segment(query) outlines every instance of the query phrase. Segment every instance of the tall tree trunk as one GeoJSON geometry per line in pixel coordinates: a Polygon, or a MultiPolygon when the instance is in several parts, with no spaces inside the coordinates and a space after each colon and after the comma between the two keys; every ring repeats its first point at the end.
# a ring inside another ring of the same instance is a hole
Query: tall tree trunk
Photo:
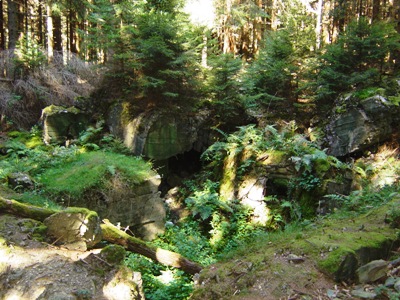
{"type": "Polygon", "coordinates": [[[70,9],[68,17],[69,23],[68,21],[69,27],[69,50],[73,53],[78,53],[78,51],[76,41],[76,29],[77,25],[76,14],[72,9],[70,9]]]}
{"type": "Polygon", "coordinates": [[[321,45],[322,24],[323,14],[323,9],[324,1],[322,0],[318,0],[318,3],[316,11],[317,15],[316,30],[315,28],[316,36],[316,49],[319,49],[321,45]]]}
{"type": "Polygon", "coordinates": [[[62,53],[63,48],[62,45],[62,25],[61,16],[52,14],[54,15],[52,16],[53,22],[53,49],[62,53]]]}
{"type": "MultiPolygon", "coordinates": [[[[252,47],[252,53],[253,55],[258,54],[260,41],[262,40],[263,30],[264,32],[263,23],[263,17],[256,17],[253,22],[253,28],[252,47]]],[[[259,8],[261,12],[263,9],[263,1],[261,0],[256,0],[256,4],[259,8]]]]}
{"type": "Polygon", "coordinates": [[[208,49],[207,45],[208,41],[206,33],[204,33],[203,36],[203,47],[201,53],[201,64],[203,68],[208,68],[208,49]]]}
{"type": "Polygon", "coordinates": [[[0,0],[0,50],[5,50],[5,44],[6,40],[5,36],[4,19],[3,1],[4,0],[0,0]]]}
{"type": "Polygon", "coordinates": [[[25,35],[27,42],[28,40],[29,36],[29,19],[30,17],[28,4],[28,0],[24,0],[23,16],[24,20],[24,35],[25,35]]]}
{"type": "Polygon", "coordinates": [[[360,17],[365,15],[364,10],[363,1],[361,0],[359,0],[359,11],[358,16],[360,17]]]}
{"type": "Polygon", "coordinates": [[[43,13],[43,5],[42,0],[39,0],[38,3],[37,12],[38,16],[37,23],[37,41],[39,45],[44,46],[45,46],[44,37],[44,32],[43,13]]]}
{"type": "Polygon", "coordinates": [[[47,19],[46,23],[47,39],[47,47],[48,59],[51,61],[53,58],[54,41],[53,32],[53,22],[51,9],[50,5],[46,5],[46,9],[47,19]]]}
{"type": "Polygon", "coordinates": [[[223,32],[222,30],[223,36],[223,45],[222,49],[223,53],[228,53],[231,49],[230,43],[231,37],[230,23],[231,13],[231,7],[232,3],[230,2],[233,0],[226,0],[225,11],[223,18],[223,32]]]}
{"type": "Polygon", "coordinates": [[[278,26],[277,8],[277,0],[272,0],[271,7],[271,29],[273,30],[277,30],[278,26]]]}
{"type": "Polygon", "coordinates": [[[380,0],[373,0],[372,9],[372,14],[371,18],[373,22],[376,21],[380,20],[380,0]]]}
{"type": "Polygon", "coordinates": [[[7,0],[8,12],[8,25],[7,23],[8,31],[8,49],[15,49],[18,39],[19,35],[18,30],[18,5],[16,0],[7,0]]]}

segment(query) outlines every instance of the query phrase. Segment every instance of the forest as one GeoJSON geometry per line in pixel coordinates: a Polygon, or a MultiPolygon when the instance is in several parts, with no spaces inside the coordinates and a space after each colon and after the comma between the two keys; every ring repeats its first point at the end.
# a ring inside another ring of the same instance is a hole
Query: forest
{"type": "MultiPolygon", "coordinates": [[[[48,216],[75,206],[86,207],[107,218],[101,226],[105,238],[96,246],[88,243],[88,249],[116,243],[125,247],[119,263],[141,274],[143,294],[131,299],[222,299],[260,299],[347,299],[368,296],[355,296],[356,269],[376,258],[387,260],[385,276],[400,284],[399,264],[391,263],[399,256],[400,198],[399,119],[400,85],[400,0],[62,0],[0,0],[0,220],[9,213],[20,214],[19,203],[48,210],[48,216]],[[283,266],[272,268],[271,257],[307,266],[310,288],[283,266]],[[282,278],[273,292],[267,289],[266,265],[276,275],[270,283],[286,276],[298,285],[295,289],[283,288],[282,278]],[[169,251],[185,262],[183,267],[156,257],[157,248],[169,251]],[[366,259],[360,246],[394,254],[366,259]],[[111,228],[124,228],[134,237],[110,237],[111,228]],[[145,200],[158,214],[149,214],[138,191],[153,195],[145,200]],[[143,208],[148,219],[132,212],[143,208]],[[74,119],[51,119],[57,116],[67,115],[74,119]],[[166,273],[173,277],[168,282],[161,278],[166,273]],[[64,131],[55,137],[56,126],[64,131]],[[357,267],[346,265],[355,259],[357,267]],[[29,180],[18,181],[21,174],[29,180]]],[[[361,291],[374,294],[375,299],[399,299],[400,287],[374,284],[361,291]]],[[[41,216],[28,238],[55,246],[61,239],[50,240],[49,234],[38,230],[50,225],[41,216]]],[[[0,259],[0,299],[11,295],[6,288],[8,267],[0,259]]],[[[98,287],[83,289],[73,299],[97,299],[98,287]]],[[[8,221],[0,222],[0,246],[11,244],[3,241],[8,221]]]]}

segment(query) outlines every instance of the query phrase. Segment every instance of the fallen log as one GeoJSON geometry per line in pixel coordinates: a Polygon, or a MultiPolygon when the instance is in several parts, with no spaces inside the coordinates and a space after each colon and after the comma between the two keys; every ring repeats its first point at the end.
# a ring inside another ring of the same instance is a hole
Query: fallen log
{"type": "Polygon", "coordinates": [[[178,253],[156,247],[149,244],[139,239],[129,235],[112,224],[107,220],[103,220],[104,224],[101,224],[103,239],[109,242],[120,245],[124,247],[128,250],[145,256],[164,265],[173,267],[181,269],[189,274],[195,274],[200,272],[202,268],[201,266],[187,259],[178,253]]]}
{"type": "MultiPolygon", "coordinates": [[[[101,225],[103,240],[107,241],[111,243],[118,244],[124,247],[129,251],[143,255],[161,264],[181,269],[189,274],[195,274],[200,272],[202,268],[199,264],[193,262],[187,259],[178,253],[156,247],[130,235],[119,229],[107,220],[103,220],[104,224],[101,225]]],[[[6,213],[22,217],[29,218],[43,222],[47,218],[60,211],[40,207],[4,198],[0,196],[0,213],[6,213]]]]}
{"type": "Polygon", "coordinates": [[[0,196],[0,212],[2,212],[23,217],[29,218],[43,222],[46,218],[57,212],[56,210],[49,209],[27,204],[22,203],[17,201],[4,198],[0,196]]]}

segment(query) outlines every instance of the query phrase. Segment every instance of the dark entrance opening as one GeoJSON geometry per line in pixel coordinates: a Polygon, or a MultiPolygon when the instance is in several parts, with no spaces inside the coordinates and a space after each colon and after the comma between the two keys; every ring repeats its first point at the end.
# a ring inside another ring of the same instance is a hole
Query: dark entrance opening
{"type": "Polygon", "coordinates": [[[183,181],[191,177],[195,173],[200,171],[202,165],[200,157],[201,153],[197,151],[192,149],[192,150],[179,154],[164,161],[157,164],[155,164],[159,166],[159,172],[162,177],[162,181],[159,190],[161,191],[162,197],[170,189],[177,186],[181,185],[183,181]]]}

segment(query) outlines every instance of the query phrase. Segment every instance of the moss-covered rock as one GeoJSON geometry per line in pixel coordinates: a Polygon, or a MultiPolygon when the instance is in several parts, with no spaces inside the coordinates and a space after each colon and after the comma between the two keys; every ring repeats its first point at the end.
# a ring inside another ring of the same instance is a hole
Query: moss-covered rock
{"type": "Polygon", "coordinates": [[[141,155],[156,160],[163,160],[188,151],[196,147],[201,149],[209,145],[206,137],[204,138],[200,133],[201,126],[204,126],[209,114],[200,112],[195,115],[188,115],[186,112],[154,110],[146,111],[135,116],[129,107],[125,102],[114,107],[109,114],[108,123],[113,134],[120,137],[124,140],[124,144],[136,155],[141,155]]]}
{"type": "Polygon", "coordinates": [[[86,243],[87,247],[92,247],[102,240],[102,238],[99,218],[96,212],[83,208],[68,208],[67,210],[56,213],[45,219],[44,223],[47,227],[47,233],[56,239],[56,241],[61,243],[70,244],[82,241],[86,243]]]}
{"type": "Polygon", "coordinates": [[[65,143],[68,139],[74,139],[78,138],[79,134],[86,129],[89,123],[89,119],[87,115],[78,109],[74,107],[70,107],[68,108],[60,106],[51,105],[43,109],[42,113],[43,129],[43,139],[46,144],[61,144],[65,143]]]}
{"type": "Polygon", "coordinates": [[[114,265],[118,265],[123,263],[126,253],[125,249],[121,246],[117,245],[108,245],[101,250],[101,257],[107,261],[109,263],[114,265]]]}

